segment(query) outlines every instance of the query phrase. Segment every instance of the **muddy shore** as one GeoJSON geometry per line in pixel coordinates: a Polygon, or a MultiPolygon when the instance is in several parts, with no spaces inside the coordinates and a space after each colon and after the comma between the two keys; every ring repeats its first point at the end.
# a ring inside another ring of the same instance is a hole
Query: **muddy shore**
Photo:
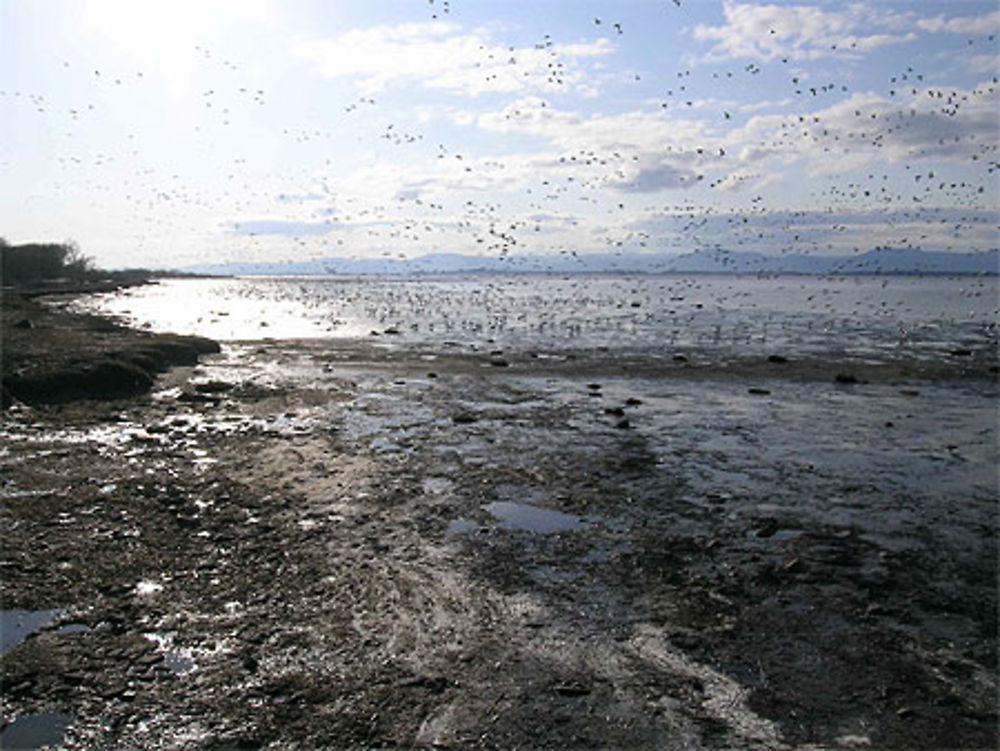
{"type": "Polygon", "coordinates": [[[562,360],[467,352],[420,352],[361,342],[337,347],[269,342],[218,348],[204,339],[152,335],[4,295],[4,394],[15,404],[3,413],[0,585],[5,622],[1,685],[5,748],[20,736],[53,737],[66,748],[178,749],[349,748],[790,748],[983,749],[997,746],[996,351],[972,351],[931,363],[845,363],[750,360],[713,368],[694,357],[644,369],[587,352],[562,360]]]}

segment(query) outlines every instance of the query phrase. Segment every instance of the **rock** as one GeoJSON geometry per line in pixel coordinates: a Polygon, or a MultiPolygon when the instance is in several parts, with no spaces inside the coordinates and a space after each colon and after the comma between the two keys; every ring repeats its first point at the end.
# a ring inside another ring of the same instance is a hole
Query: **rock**
{"type": "Polygon", "coordinates": [[[855,384],[859,383],[857,377],[852,374],[843,372],[835,375],[834,382],[841,384],[855,384]]]}
{"type": "Polygon", "coordinates": [[[495,357],[490,360],[490,365],[494,367],[500,367],[504,368],[509,367],[510,363],[504,359],[499,357],[495,357]]]}
{"type": "Polygon", "coordinates": [[[589,383],[588,385],[587,383],[587,388],[592,391],[597,391],[601,390],[602,386],[598,383],[589,383]]]}
{"type": "Polygon", "coordinates": [[[637,398],[633,398],[629,397],[631,398],[626,399],[625,404],[626,407],[633,407],[641,405],[643,401],[637,398]]]}
{"type": "Polygon", "coordinates": [[[194,385],[196,391],[203,394],[211,394],[220,393],[232,390],[234,388],[234,384],[223,381],[207,381],[209,382],[198,383],[194,385]]]}
{"type": "Polygon", "coordinates": [[[686,355],[678,353],[673,355],[673,362],[684,363],[688,362],[688,358],[686,355]]]}
{"type": "Polygon", "coordinates": [[[751,387],[748,389],[748,393],[754,395],[770,395],[771,391],[767,389],[756,387],[751,387]]]}
{"type": "Polygon", "coordinates": [[[957,348],[952,350],[950,354],[953,356],[964,357],[971,356],[973,353],[971,349],[965,348],[957,348]]]}
{"type": "Polygon", "coordinates": [[[479,418],[475,414],[468,412],[461,412],[452,416],[452,421],[456,424],[471,424],[477,422],[479,418]]]}
{"type": "Polygon", "coordinates": [[[590,687],[586,686],[578,682],[574,681],[572,682],[566,682],[555,684],[552,688],[553,692],[561,696],[568,697],[579,697],[589,695],[591,691],[590,687]]]}
{"type": "Polygon", "coordinates": [[[768,357],[768,362],[779,364],[783,364],[788,362],[788,358],[781,355],[773,354],[768,357]]]}
{"type": "Polygon", "coordinates": [[[442,676],[433,677],[421,675],[413,678],[402,681],[397,685],[402,688],[420,688],[428,690],[432,693],[437,694],[444,692],[448,687],[452,685],[452,682],[442,676]]]}
{"type": "Polygon", "coordinates": [[[630,429],[631,425],[628,419],[622,419],[616,423],[615,428],[620,429],[630,429]]]}
{"type": "Polygon", "coordinates": [[[395,327],[391,327],[384,329],[382,333],[385,335],[391,335],[393,336],[400,335],[399,329],[395,327]]]}
{"type": "Polygon", "coordinates": [[[28,319],[22,319],[15,323],[13,328],[20,329],[30,329],[34,328],[33,322],[28,319]]]}
{"type": "Polygon", "coordinates": [[[604,408],[604,413],[608,415],[619,417],[624,417],[625,413],[623,409],[618,407],[604,408]]]}

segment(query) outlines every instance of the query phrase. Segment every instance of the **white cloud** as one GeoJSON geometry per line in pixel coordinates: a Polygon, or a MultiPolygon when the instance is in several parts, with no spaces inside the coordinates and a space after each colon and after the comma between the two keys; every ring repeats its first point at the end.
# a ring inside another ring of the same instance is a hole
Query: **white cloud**
{"type": "Polygon", "coordinates": [[[473,96],[488,92],[558,91],[568,89],[589,91],[587,76],[578,64],[581,60],[600,57],[612,52],[613,48],[607,40],[567,45],[552,44],[521,47],[497,44],[483,31],[464,33],[459,25],[449,23],[436,22],[374,27],[350,31],[338,37],[302,42],[294,48],[295,53],[312,61],[320,75],[328,78],[359,77],[362,89],[368,93],[379,91],[392,82],[403,80],[417,80],[427,87],[473,96]]]}
{"type": "Polygon", "coordinates": [[[979,16],[948,18],[941,16],[918,20],[917,25],[923,30],[933,32],[942,32],[960,34],[988,34],[1000,30],[1000,10],[979,16]]]}
{"type": "Polygon", "coordinates": [[[781,58],[798,59],[815,59],[856,54],[860,52],[911,41],[917,37],[912,33],[890,33],[904,31],[905,21],[902,16],[867,4],[854,4],[835,10],[805,5],[757,5],[726,2],[724,6],[725,24],[720,26],[697,25],[692,34],[697,41],[715,42],[705,59],[712,61],[733,59],[772,60],[781,58]]]}

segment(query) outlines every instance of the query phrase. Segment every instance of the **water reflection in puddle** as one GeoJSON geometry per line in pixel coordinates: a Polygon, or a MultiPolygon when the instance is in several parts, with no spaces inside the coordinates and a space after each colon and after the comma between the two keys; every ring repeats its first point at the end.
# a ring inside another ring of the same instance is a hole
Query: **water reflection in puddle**
{"type": "Polygon", "coordinates": [[[520,530],[540,534],[546,534],[574,530],[587,526],[591,522],[580,517],[556,511],[519,503],[504,501],[497,501],[485,505],[484,509],[500,521],[500,526],[506,529],[520,530]]]}
{"type": "Polygon", "coordinates": [[[29,637],[57,618],[62,611],[56,609],[35,611],[19,610],[6,610],[0,611],[0,654],[4,654],[21,644],[29,637]]]}
{"type": "Polygon", "coordinates": [[[46,746],[62,744],[66,732],[73,720],[72,716],[62,713],[49,712],[37,714],[22,716],[3,729],[0,733],[0,749],[39,749],[46,746]]]}

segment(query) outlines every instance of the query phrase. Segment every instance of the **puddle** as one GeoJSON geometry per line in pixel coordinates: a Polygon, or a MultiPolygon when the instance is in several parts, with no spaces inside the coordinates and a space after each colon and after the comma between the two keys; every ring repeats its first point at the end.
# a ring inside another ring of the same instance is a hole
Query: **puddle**
{"type": "MultiPolygon", "coordinates": [[[[0,611],[0,654],[4,654],[21,644],[30,636],[58,617],[62,611],[55,609],[51,610],[29,611],[25,610],[6,610],[0,611]]],[[[0,744],[0,748],[7,748],[7,746],[0,744]]]]}
{"type": "Polygon", "coordinates": [[[71,715],[53,712],[27,715],[18,718],[0,732],[0,749],[37,749],[47,746],[62,744],[66,732],[73,720],[71,715]]]}
{"type": "Polygon", "coordinates": [[[484,506],[485,510],[501,521],[502,528],[527,531],[539,534],[545,534],[579,529],[590,524],[592,520],[585,520],[579,517],[552,510],[544,509],[525,504],[505,501],[496,501],[484,506]]]}
{"type": "Polygon", "coordinates": [[[194,660],[187,656],[176,652],[168,652],[164,654],[162,666],[173,674],[178,676],[183,675],[194,670],[196,666],[194,660]]]}

